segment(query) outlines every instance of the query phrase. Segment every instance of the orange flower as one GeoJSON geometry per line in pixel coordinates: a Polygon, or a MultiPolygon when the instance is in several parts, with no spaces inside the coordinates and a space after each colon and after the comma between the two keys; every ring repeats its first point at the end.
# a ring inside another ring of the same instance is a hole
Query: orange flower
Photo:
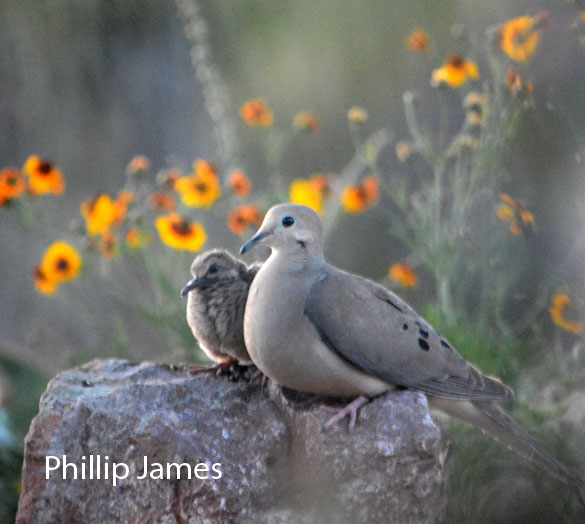
{"type": "Polygon", "coordinates": [[[413,145],[411,142],[404,141],[400,141],[396,143],[395,149],[396,155],[399,161],[403,163],[407,161],[411,156],[414,150],[413,145]]]}
{"type": "Polygon", "coordinates": [[[289,196],[291,203],[303,205],[309,207],[319,214],[322,214],[323,196],[320,190],[315,187],[309,180],[297,179],[291,183],[289,191],[290,195],[289,196]]]}
{"type": "Polygon", "coordinates": [[[540,39],[541,32],[538,28],[542,26],[548,16],[545,12],[534,17],[522,16],[511,20],[502,25],[498,30],[498,34],[502,51],[508,55],[513,61],[524,63],[528,61],[535,51],[540,39]]]}
{"type": "Polygon", "coordinates": [[[301,130],[307,130],[315,133],[319,132],[320,128],[320,121],[314,116],[308,112],[299,112],[294,118],[293,122],[294,126],[301,130]]]}
{"type": "Polygon", "coordinates": [[[427,33],[424,30],[418,29],[413,31],[406,41],[406,45],[409,50],[420,53],[425,53],[428,51],[430,44],[430,39],[427,33]]]}
{"type": "Polygon", "coordinates": [[[259,208],[255,205],[244,205],[236,208],[228,214],[227,225],[232,232],[236,235],[242,235],[250,225],[254,225],[258,227],[261,225],[263,217],[259,208]]]}
{"type": "Polygon", "coordinates": [[[197,160],[194,164],[195,173],[189,177],[182,177],[177,180],[175,184],[176,191],[180,194],[182,202],[189,207],[201,207],[205,209],[209,209],[221,195],[221,187],[215,169],[213,165],[203,160],[197,160]]]}
{"type": "Polygon", "coordinates": [[[162,171],[157,174],[156,181],[159,186],[165,186],[170,189],[173,189],[177,180],[181,177],[181,173],[176,169],[169,169],[165,171],[162,171]]]}
{"type": "Polygon", "coordinates": [[[136,173],[140,171],[147,171],[150,167],[150,162],[148,158],[144,156],[134,156],[130,162],[128,168],[131,173],[136,173]]]}
{"type": "Polygon", "coordinates": [[[583,322],[579,321],[572,321],[565,318],[566,309],[570,306],[571,300],[569,296],[565,294],[558,294],[553,297],[553,306],[549,310],[554,323],[565,330],[578,335],[583,333],[584,327],[583,322]]]}
{"type": "Polygon", "coordinates": [[[133,192],[123,190],[118,193],[118,197],[114,204],[116,208],[117,212],[117,217],[114,223],[114,226],[120,226],[124,221],[130,204],[136,201],[136,198],[133,192]]]}
{"type": "Polygon", "coordinates": [[[366,122],[368,118],[368,113],[362,108],[355,106],[348,110],[347,116],[349,121],[354,124],[358,124],[358,125],[362,124],[366,122]]]}
{"type": "Polygon", "coordinates": [[[167,193],[160,191],[155,191],[150,197],[150,203],[153,211],[158,212],[166,212],[173,211],[176,207],[176,201],[172,196],[167,193]]]}
{"type": "Polygon", "coordinates": [[[151,242],[152,238],[150,234],[139,229],[131,228],[126,234],[126,243],[130,248],[135,249],[140,249],[151,242]]]}
{"type": "Polygon", "coordinates": [[[513,198],[506,194],[501,194],[500,199],[505,203],[499,207],[497,211],[497,216],[501,221],[510,223],[509,229],[511,233],[517,236],[522,232],[530,231],[534,224],[534,215],[524,206],[513,199],[513,198]]]}
{"type": "Polygon", "coordinates": [[[0,198],[7,202],[8,200],[19,197],[26,189],[26,181],[18,169],[11,168],[0,171],[0,198]]]}
{"type": "Polygon", "coordinates": [[[522,88],[522,79],[520,75],[517,71],[513,69],[509,69],[507,75],[507,85],[513,95],[514,94],[521,92],[522,88]]]}
{"type": "Polygon", "coordinates": [[[120,221],[120,213],[123,207],[118,203],[113,201],[108,194],[102,194],[84,201],[81,206],[81,213],[85,219],[86,223],[87,231],[90,236],[102,235],[108,231],[120,221]]]}
{"type": "Polygon", "coordinates": [[[331,192],[331,187],[329,177],[324,174],[318,173],[310,176],[309,182],[312,186],[320,192],[323,198],[327,198],[331,192]]]}
{"type": "Polygon", "coordinates": [[[273,115],[265,100],[257,98],[249,101],[242,105],[240,109],[240,116],[248,126],[255,127],[259,125],[263,127],[269,127],[273,122],[273,115]]]}
{"type": "Polygon", "coordinates": [[[27,160],[24,166],[23,170],[29,178],[29,187],[33,194],[43,194],[52,193],[56,195],[60,195],[64,192],[65,186],[65,182],[59,169],[54,166],[48,161],[42,160],[37,156],[30,156],[27,160]]]}
{"type": "Polygon", "coordinates": [[[37,290],[42,293],[48,295],[53,295],[56,291],[59,284],[78,278],[80,274],[82,266],[82,259],[78,252],[69,244],[65,242],[56,242],[49,247],[45,253],[41,264],[34,269],[34,277],[37,290]]]}
{"type": "Polygon", "coordinates": [[[408,264],[397,263],[390,267],[388,275],[391,280],[400,286],[406,288],[416,287],[418,284],[418,279],[412,268],[408,264]]]}
{"type": "Polygon", "coordinates": [[[33,273],[36,288],[38,292],[44,294],[48,296],[52,296],[57,290],[59,284],[54,280],[50,280],[47,276],[43,270],[40,265],[39,265],[34,268],[33,273]]]}
{"type": "Polygon", "coordinates": [[[162,242],[175,249],[198,252],[205,243],[207,239],[207,235],[202,225],[195,222],[188,222],[176,213],[170,213],[169,215],[161,216],[156,219],[155,224],[162,242]]]}
{"type": "Polygon", "coordinates": [[[118,240],[116,236],[109,231],[102,235],[101,239],[99,243],[98,248],[100,252],[106,259],[111,260],[115,258],[118,254],[118,240]]]}
{"type": "Polygon", "coordinates": [[[456,88],[463,86],[469,79],[477,80],[479,77],[479,73],[476,63],[466,60],[460,54],[452,54],[443,65],[442,67],[432,72],[432,85],[437,86],[444,83],[451,87],[456,88]]]}
{"type": "Polygon", "coordinates": [[[507,75],[507,79],[506,83],[510,91],[513,96],[520,95],[529,102],[533,102],[533,87],[531,83],[527,83],[524,85],[521,75],[517,71],[513,69],[509,69],[507,75]]]}
{"type": "Polygon", "coordinates": [[[252,187],[250,179],[246,175],[243,170],[237,169],[231,173],[229,180],[230,187],[235,194],[242,198],[248,198],[251,192],[252,187]]]}
{"type": "Polygon", "coordinates": [[[342,206],[346,212],[354,214],[361,213],[378,202],[379,198],[379,183],[375,175],[370,175],[362,180],[357,186],[347,186],[343,191],[341,197],[342,206]]]}

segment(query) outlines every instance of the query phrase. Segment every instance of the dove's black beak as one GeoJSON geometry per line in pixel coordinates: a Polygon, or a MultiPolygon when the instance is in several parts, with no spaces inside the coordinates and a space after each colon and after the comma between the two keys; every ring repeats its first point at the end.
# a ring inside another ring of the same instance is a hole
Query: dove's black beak
{"type": "Polygon", "coordinates": [[[257,245],[263,239],[267,236],[267,233],[262,232],[258,232],[255,236],[251,238],[248,242],[243,245],[240,250],[240,255],[243,254],[251,249],[257,245]]]}
{"type": "Polygon", "coordinates": [[[200,287],[207,282],[207,279],[203,277],[197,277],[188,282],[185,287],[181,290],[181,297],[185,297],[190,291],[199,287],[200,287]]]}

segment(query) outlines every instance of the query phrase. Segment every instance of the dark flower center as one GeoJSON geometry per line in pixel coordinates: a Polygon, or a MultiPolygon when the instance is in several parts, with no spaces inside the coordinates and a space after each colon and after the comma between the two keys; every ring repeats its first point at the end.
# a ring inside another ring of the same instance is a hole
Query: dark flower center
{"type": "Polygon", "coordinates": [[[50,162],[46,161],[40,161],[38,167],[38,172],[44,175],[45,175],[49,174],[52,170],[52,165],[50,162]]]}
{"type": "Polygon", "coordinates": [[[464,67],[464,59],[459,55],[455,54],[453,55],[452,55],[449,61],[452,66],[456,68],[460,69],[464,67]]]}
{"type": "Polygon", "coordinates": [[[68,260],[62,257],[58,259],[56,263],[56,268],[60,271],[64,271],[68,269],[69,265],[69,264],[68,260]]]}
{"type": "Polygon", "coordinates": [[[208,189],[208,185],[206,183],[202,182],[196,182],[194,186],[197,191],[201,193],[205,193],[208,189]]]}
{"type": "Polygon", "coordinates": [[[192,234],[192,228],[190,224],[184,220],[180,220],[172,223],[171,226],[172,230],[177,234],[181,236],[188,236],[192,234]]]}

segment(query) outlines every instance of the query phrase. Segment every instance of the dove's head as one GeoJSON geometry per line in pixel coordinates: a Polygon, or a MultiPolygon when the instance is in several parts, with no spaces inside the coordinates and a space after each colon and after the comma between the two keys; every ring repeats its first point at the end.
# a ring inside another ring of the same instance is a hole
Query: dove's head
{"type": "Polygon", "coordinates": [[[246,269],[246,266],[235,258],[227,251],[220,249],[216,249],[206,252],[196,257],[191,266],[191,272],[193,279],[188,282],[181,292],[181,296],[186,296],[191,290],[210,286],[218,283],[231,281],[239,277],[241,271],[246,269]]]}
{"type": "Polygon", "coordinates": [[[240,253],[244,253],[259,244],[263,244],[283,253],[292,254],[298,253],[305,257],[314,256],[322,258],[323,244],[323,230],[320,218],[316,212],[306,206],[290,204],[280,204],[272,207],[267,213],[260,228],[251,240],[242,246],[240,253]]]}

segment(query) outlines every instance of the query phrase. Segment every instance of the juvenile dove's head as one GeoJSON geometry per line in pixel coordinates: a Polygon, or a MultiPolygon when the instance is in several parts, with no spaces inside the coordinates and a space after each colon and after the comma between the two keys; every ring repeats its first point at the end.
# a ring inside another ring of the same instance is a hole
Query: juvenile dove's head
{"type": "Polygon", "coordinates": [[[246,266],[235,258],[227,251],[219,249],[215,249],[204,253],[195,258],[191,267],[191,273],[193,277],[181,291],[181,296],[185,297],[191,290],[215,285],[219,283],[231,281],[241,276],[242,272],[246,270],[246,266]]]}
{"type": "Polygon", "coordinates": [[[275,250],[292,254],[297,253],[322,256],[323,242],[323,228],[318,214],[306,206],[290,204],[280,204],[272,207],[267,213],[260,228],[251,240],[242,246],[240,254],[244,253],[259,244],[267,245],[275,250]]]}

